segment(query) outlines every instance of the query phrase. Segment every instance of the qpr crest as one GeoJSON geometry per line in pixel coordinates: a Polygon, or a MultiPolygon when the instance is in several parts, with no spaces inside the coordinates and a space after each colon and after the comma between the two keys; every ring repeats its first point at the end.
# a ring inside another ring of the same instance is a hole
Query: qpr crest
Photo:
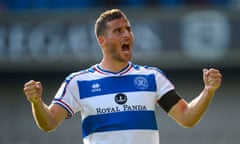
{"type": "Polygon", "coordinates": [[[116,103],[121,105],[126,103],[127,101],[127,96],[125,94],[119,93],[121,94],[117,94],[115,97],[115,101],[116,103]]]}
{"type": "Polygon", "coordinates": [[[149,87],[149,83],[148,80],[144,77],[139,76],[134,79],[134,84],[136,88],[143,90],[147,89],[149,87]]]}

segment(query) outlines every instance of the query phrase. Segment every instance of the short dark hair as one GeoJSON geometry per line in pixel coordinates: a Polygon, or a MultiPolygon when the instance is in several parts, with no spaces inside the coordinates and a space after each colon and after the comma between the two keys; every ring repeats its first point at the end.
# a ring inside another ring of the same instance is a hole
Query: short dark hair
{"type": "Polygon", "coordinates": [[[102,13],[96,21],[95,26],[95,33],[97,37],[103,35],[106,28],[107,21],[108,22],[109,22],[113,20],[118,19],[123,17],[126,18],[126,15],[119,9],[110,9],[112,10],[108,10],[102,13]]]}

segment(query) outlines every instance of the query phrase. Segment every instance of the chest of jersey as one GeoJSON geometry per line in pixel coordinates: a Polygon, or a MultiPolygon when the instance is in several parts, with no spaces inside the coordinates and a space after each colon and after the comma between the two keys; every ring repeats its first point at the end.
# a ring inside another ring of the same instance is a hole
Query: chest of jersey
{"type": "Polygon", "coordinates": [[[114,112],[130,110],[146,110],[152,103],[155,99],[156,85],[154,75],[127,75],[129,76],[113,77],[108,77],[95,80],[82,81],[78,81],[78,86],[80,94],[81,103],[86,110],[91,113],[97,113],[97,114],[114,112]]]}
{"type": "MultiPolygon", "coordinates": [[[[122,129],[146,129],[142,127],[146,127],[147,129],[153,125],[148,125],[147,123],[155,123],[155,117],[154,112],[156,100],[156,86],[155,79],[154,75],[127,75],[129,76],[113,77],[108,77],[95,80],[82,81],[78,81],[78,86],[80,94],[80,99],[81,105],[83,109],[82,113],[83,123],[83,127],[87,126],[85,130],[87,136],[90,133],[100,131],[107,131],[112,130],[112,128],[119,130],[122,129]],[[142,119],[141,123],[137,124],[136,123],[138,119],[142,119]],[[93,129],[88,132],[86,132],[90,129],[93,129]],[[94,124],[92,123],[94,120],[94,124]]],[[[154,124],[154,129],[156,127],[154,124]]]]}

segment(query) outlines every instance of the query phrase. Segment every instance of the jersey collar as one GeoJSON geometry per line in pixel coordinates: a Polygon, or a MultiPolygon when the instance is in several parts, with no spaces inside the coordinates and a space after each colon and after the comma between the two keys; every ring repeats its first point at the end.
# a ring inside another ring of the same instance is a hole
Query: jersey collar
{"type": "Polygon", "coordinates": [[[99,66],[99,64],[96,64],[94,67],[94,68],[96,71],[96,72],[106,75],[123,75],[129,71],[132,67],[132,63],[130,62],[128,62],[128,65],[124,68],[121,70],[117,72],[112,72],[104,69],[99,66]]]}

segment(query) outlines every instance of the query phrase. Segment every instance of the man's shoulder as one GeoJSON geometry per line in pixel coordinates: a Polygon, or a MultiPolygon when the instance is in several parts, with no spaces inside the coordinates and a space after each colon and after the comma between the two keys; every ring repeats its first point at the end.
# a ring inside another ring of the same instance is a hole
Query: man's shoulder
{"type": "Polygon", "coordinates": [[[67,75],[65,80],[68,81],[72,81],[73,79],[77,80],[77,79],[86,77],[88,75],[93,73],[94,72],[94,68],[93,67],[89,67],[89,68],[84,69],[74,72],[73,72],[67,75]]]}
{"type": "Polygon", "coordinates": [[[162,70],[160,68],[152,66],[145,65],[133,64],[133,68],[136,70],[143,71],[158,72],[162,73],[162,70]]]}

